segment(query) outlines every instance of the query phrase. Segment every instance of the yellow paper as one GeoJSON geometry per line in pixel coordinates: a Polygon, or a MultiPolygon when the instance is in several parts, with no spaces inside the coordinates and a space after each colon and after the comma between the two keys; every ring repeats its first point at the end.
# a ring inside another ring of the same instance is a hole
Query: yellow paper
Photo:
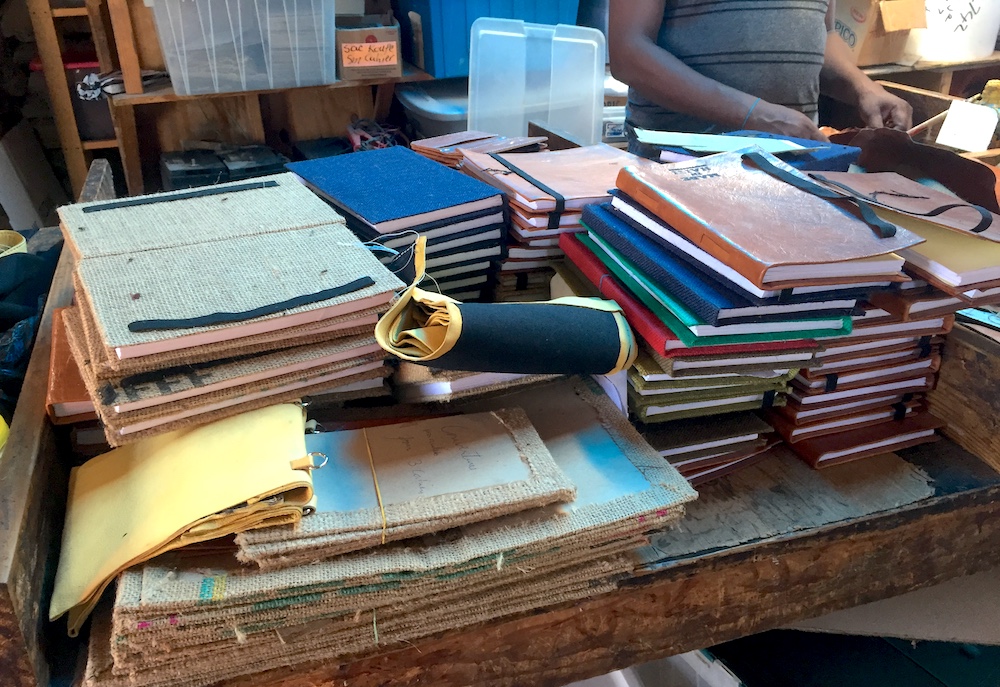
{"type": "Polygon", "coordinates": [[[311,476],[307,468],[303,410],[296,404],[280,404],[202,426],[153,437],[104,454],[71,471],[68,505],[59,564],[49,614],[51,621],[69,612],[69,633],[74,637],[109,582],[122,570],[171,549],[263,526],[297,522],[313,496],[311,476]]]}

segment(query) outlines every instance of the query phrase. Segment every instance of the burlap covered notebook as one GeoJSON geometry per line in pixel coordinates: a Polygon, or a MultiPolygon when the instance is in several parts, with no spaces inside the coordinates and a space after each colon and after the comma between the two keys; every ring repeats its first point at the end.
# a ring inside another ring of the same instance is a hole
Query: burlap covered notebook
{"type": "Polygon", "coordinates": [[[49,614],[51,621],[68,612],[70,634],[74,636],[109,582],[123,569],[175,548],[196,542],[226,536],[246,529],[297,521],[313,497],[310,473],[312,463],[304,442],[304,413],[298,405],[287,404],[270,407],[187,431],[181,431],[112,451],[72,470],[61,552],[49,614]]]}
{"type": "Polygon", "coordinates": [[[252,180],[122,199],[73,204],[58,208],[61,229],[67,244],[78,260],[96,256],[129,254],[149,250],[169,249],[194,244],[205,244],[248,235],[277,232],[345,223],[343,217],[303,186],[292,173],[285,173],[252,180]]]}
{"type": "Polygon", "coordinates": [[[388,304],[402,284],[341,223],[326,226],[238,237],[222,241],[82,259],[77,269],[109,357],[130,358],[196,347],[210,348],[220,342],[281,330],[388,304]]]}
{"type": "Polygon", "coordinates": [[[348,431],[313,434],[306,437],[309,451],[329,456],[328,471],[316,474],[314,484],[320,505],[319,512],[295,526],[248,532],[237,537],[241,560],[254,563],[263,558],[279,559],[289,555],[312,554],[318,559],[451,528],[557,502],[571,500],[576,488],[557,466],[522,410],[510,409],[486,413],[450,416],[348,431]]]}
{"type": "MultiPolygon", "coordinates": [[[[228,564],[219,567],[205,561],[162,560],[128,572],[121,578],[115,611],[114,637],[100,636],[113,647],[96,646],[92,658],[104,657],[91,674],[92,684],[122,684],[121,679],[153,685],[203,685],[230,676],[317,658],[331,658],[421,637],[431,633],[613,588],[615,577],[631,569],[635,560],[623,555],[645,540],[644,533],[677,519],[694,493],[679,474],[640,438],[613,404],[588,380],[569,380],[510,394],[501,401],[523,409],[559,467],[578,488],[573,502],[535,509],[457,528],[442,536],[429,536],[315,563],[273,571],[257,571],[228,564]]],[[[493,409],[485,402],[456,405],[464,412],[485,412],[493,409]]]]}

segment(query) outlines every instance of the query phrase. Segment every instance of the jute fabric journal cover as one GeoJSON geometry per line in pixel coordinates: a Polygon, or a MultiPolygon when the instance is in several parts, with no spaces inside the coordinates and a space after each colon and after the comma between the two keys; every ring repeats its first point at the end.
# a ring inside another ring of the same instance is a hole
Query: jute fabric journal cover
{"type": "Polygon", "coordinates": [[[273,528],[239,534],[240,559],[251,563],[262,558],[309,552],[320,558],[379,545],[384,542],[410,538],[561,501],[571,500],[576,489],[557,465],[522,410],[510,409],[492,412],[428,419],[356,430],[313,434],[306,437],[308,450],[330,456],[329,470],[313,477],[320,508],[317,513],[293,527],[273,528]]]}

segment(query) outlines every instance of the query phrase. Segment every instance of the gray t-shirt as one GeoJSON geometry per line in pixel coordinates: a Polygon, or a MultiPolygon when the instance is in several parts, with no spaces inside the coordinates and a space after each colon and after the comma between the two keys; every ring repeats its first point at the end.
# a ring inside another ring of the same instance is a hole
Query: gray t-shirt
{"type": "MultiPolygon", "coordinates": [[[[820,70],[823,64],[827,33],[825,21],[829,0],[667,0],[657,42],[687,65],[705,76],[768,101],[800,111],[817,121],[820,70]]],[[[708,121],[670,111],[652,102],[633,87],[629,91],[626,121],[631,126],[650,129],[695,132],[710,132],[724,130],[708,121]]]]}

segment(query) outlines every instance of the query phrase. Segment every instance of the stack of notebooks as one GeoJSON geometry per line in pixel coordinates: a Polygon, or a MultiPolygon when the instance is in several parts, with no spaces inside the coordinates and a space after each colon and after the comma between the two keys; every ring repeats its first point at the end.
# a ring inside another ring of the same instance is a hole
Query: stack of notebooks
{"type": "Polygon", "coordinates": [[[387,394],[385,355],[373,336],[374,325],[403,286],[347,228],[343,219],[287,173],[253,181],[112,201],[70,205],[59,210],[65,241],[75,257],[75,305],[62,312],[69,345],[110,446],[240,413],[261,406],[323,392],[338,400],[387,394]]]}
{"type": "Polygon", "coordinates": [[[496,399],[453,406],[456,415],[343,432],[306,435],[307,449],[326,451],[331,463],[312,473],[320,511],[297,526],[251,532],[238,536],[239,557],[255,566],[244,566],[220,548],[180,550],[122,573],[112,605],[97,614],[92,627],[84,685],[196,687],[243,675],[320,660],[335,661],[373,649],[390,650],[435,633],[609,591],[637,565],[636,547],[648,541],[649,532],[674,524],[695,494],[679,473],[643,440],[603,393],[590,380],[570,379],[496,399]]]}
{"type": "Polygon", "coordinates": [[[926,392],[934,387],[945,336],[952,327],[956,311],[973,304],[997,303],[1000,296],[1000,216],[895,174],[826,173],[819,179],[833,191],[863,194],[879,216],[922,238],[923,242],[900,251],[913,280],[896,290],[871,294],[863,314],[856,316],[851,336],[828,342],[818,357],[823,366],[799,374],[787,406],[774,412],[770,419],[792,448],[813,465],[835,463],[929,441],[941,423],[927,412],[926,392]]]}
{"type": "Polygon", "coordinates": [[[475,131],[464,131],[413,141],[411,145],[412,150],[430,159],[455,169],[459,168],[466,150],[482,154],[512,152],[537,152],[546,148],[547,137],[510,137],[475,131]]]}
{"type": "Polygon", "coordinates": [[[695,487],[754,464],[765,458],[769,449],[780,441],[770,425],[752,412],[738,412],[719,416],[701,417],[648,426],[643,430],[643,437],[695,487]]]}
{"type": "MultiPolygon", "coordinates": [[[[949,319],[885,327],[889,314],[870,303],[875,293],[907,280],[899,252],[921,243],[920,237],[896,226],[884,236],[862,216],[858,206],[847,200],[830,201],[767,171],[777,168],[806,186],[817,185],[766,153],[745,150],[655,167],[630,167],[621,172],[610,204],[585,208],[582,220],[588,232],[561,238],[567,254],[592,285],[621,304],[631,324],[646,341],[647,350],[630,373],[630,412],[636,422],[647,424],[753,409],[775,408],[774,416],[793,415],[801,407],[824,408],[876,397],[872,383],[885,381],[901,394],[926,388],[935,364],[933,341],[923,359],[910,360],[913,350],[883,358],[868,355],[873,344],[891,337],[899,348],[908,335],[911,349],[922,336],[942,333],[951,324],[949,319]],[[841,374],[838,387],[825,372],[833,365],[841,374]]],[[[912,418],[929,431],[912,430],[906,422],[895,426],[880,452],[933,438],[935,422],[917,407],[912,418]]],[[[834,457],[798,451],[813,466],[868,455],[862,448],[872,442],[858,441],[840,448],[834,457]]]]}
{"type": "Polygon", "coordinates": [[[291,163],[287,167],[296,174],[317,194],[345,215],[348,226],[361,240],[379,244],[382,263],[408,283],[413,277],[413,248],[417,237],[421,235],[427,238],[425,261],[427,279],[422,286],[462,301],[490,299],[497,269],[505,254],[506,234],[505,204],[503,195],[490,186],[432,161],[406,148],[397,146],[388,148],[291,163]]]}
{"type": "Polygon", "coordinates": [[[508,196],[511,211],[510,242],[507,259],[501,268],[500,293],[510,300],[529,300],[534,296],[544,296],[544,281],[551,276],[553,267],[565,257],[559,243],[559,235],[581,231],[581,213],[585,205],[607,201],[619,172],[625,165],[646,164],[640,158],[604,144],[538,153],[487,154],[466,150],[461,170],[500,189],[508,196]]]}

